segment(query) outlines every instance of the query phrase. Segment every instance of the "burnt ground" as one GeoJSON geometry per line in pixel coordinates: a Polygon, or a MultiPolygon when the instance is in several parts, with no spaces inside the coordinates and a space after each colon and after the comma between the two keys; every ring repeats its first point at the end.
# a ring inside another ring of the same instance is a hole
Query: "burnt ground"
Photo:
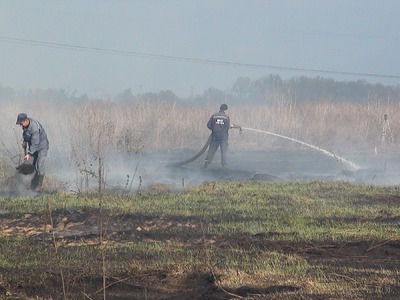
{"type": "MultiPolygon", "coordinates": [[[[179,188],[201,184],[212,181],[249,180],[263,180],[276,182],[289,181],[310,181],[315,180],[352,182],[383,185],[395,185],[400,184],[400,159],[396,153],[381,155],[376,155],[370,151],[366,154],[355,153],[350,155],[341,154],[343,158],[352,164],[356,164],[358,168],[354,169],[352,165],[346,163],[337,158],[331,157],[317,150],[292,150],[244,151],[229,150],[228,155],[228,170],[223,170],[220,164],[220,153],[217,152],[212,163],[208,169],[203,168],[205,154],[190,163],[177,167],[170,167],[175,163],[188,160],[197,153],[193,151],[130,154],[124,155],[107,155],[113,159],[105,165],[105,180],[107,188],[126,189],[133,192],[153,184],[164,184],[179,188]]],[[[81,170],[74,166],[70,160],[61,160],[57,157],[50,157],[45,180],[48,186],[51,181],[51,189],[58,191],[62,189],[67,192],[79,192],[88,188],[96,188],[98,183],[96,177],[98,169],[95,163],[88,169],[81,170]]],[[[20,195],[35,196],[26,188],[29,175],[24,176],[12,176],[5,185],[0,183],[0,195],[20,195]]]]}
{"type": "MultiPolygon", "coordinates": [[[[187,160],[196,155],[196,151],[191,151],[152,153],[146,153],[122,157],[113,157],[113,162],[105,167],[107,184],[109,188],[117,187],[122,188],[126,187],[128,178],[128,187],[132,192],[155,183],[169,185],[178,188],[197,185],[212,181],[249,180],[264,180],[276,182],[287,181],[310,181],[315,180],[355,182],[359,183],[393,185],[400,184],[400,159],[396,153],[389,155],[376,155],[370,151],[365,154],[356,153],[347,155],[340,153],[342,158],[357,165],[357,169],[339,159],[328,156],[320,151],[307,149],[295,150],[241,151],[231,149],[228,153],[228,170],[223,170],[220,163],[220,153],[217,152],[212,163],[208,169],[203,168],[205,154],[188,164],[177,167],[170,167],[171,164],[187,160]]],[[[65,170],[65,166],[49,169],[60,181],[66,181],[67,190],[76,191],[76,183],[70,179],[75,178],[76,174],[66,173],[62,174],[59,170],[65,170]]],[[[94,187],[97,181],[89,176],[89,180],[94,187]]],[[[94,172],[98,171],[94,167],[94,172]]]]}
{"type": "MultiPolygon", "coordinates": [[[[225,236],[204,236],[201,228],[203,220],[187,218],[151,218],[138,215],[121,215],[112,217],[106,225],[107,230],[106,241],[115,245],[128,242],[145,242],[178,243],[184,248],[202,250],[206,242],[222,254],[233,246],[246,250],[257,248],[267,251],[283,253],[302,257],[312,266],[325,266],[326,281],[365,281],[369,271],[373,273],[382,270],[397,270],[400,262],[400,239],[378,240],[364,240],[348,242],[311,243],[282,241],[283,235],[296,235],[296,233],[286,233],[270,232],[255,234],[240,234],[225,236]],[[164,233],[166,228],[183,226],[192,228],[191,232],[185,235],[164,233]],[[353,269],[352,274],[342,271],[347,269],[353,269]]],[[[220,284],[219,275],[214,273],[212,268],[198,270],[188,270],[188,272],[177,272],[163,269],[151,271],[145,270],[134,275],[130,274],[124,279],[112,278],[114,283],[107,289],[108,299],[232,299],[353,299],[323,295],[308,295],[302,291],[302,287],[294,285],[242,286],[233,290],[220,284]]],[[[91,245],[98,243],[99,210],[86,208],[84,209],[55,211],[53,215],[53,227],[43,221],[47,217],[37,214],[16,215],[6,214],[0,215],[0,231],[2,236],[20,236],[29,237],[30,243],[51,243],[54,238],[65,247],[84,244],[91,245]]],[[[10,296],[6,299],[27,299],[36,295],[49,299],[61,299],[60,290],[61,282],[54,280],[54,287],[48,285],[41,287],[20,286],[8,289],[0,284],[0,295],[8,292],[10,296]]],[[[386,284],[384,282],[378,287],[390,290],[382,299],[400,299],[400,285],[386,284]]],[[[101,299],[101,294],[93,294],[93,288],[101,291],[101,278],[90,278],[91,289],[87,287],[87,292],[91,299],[101,299]]],[[[0,274],[7,276],[7,272],[19,272],[8,268],[0,267],[0,274]]],[[[21,277],[25,273],[21,269],[21,277]]],[[[356,299],[368,299],[362,297],[356,299]]]]}
{"type": "MultiPolygon", "coordinates": [[[[220,154],[217,152],[212,163],[208,169],[203,169],[204,155],[194,161],[179,167],[168,167],[169,165],[180,161],[184,161],[194,156],[195,152],[185,151],[178,153],[168,153],[150,154],[124,162],[122,167],[117,170],[133,170],[133,165],[138,164],[138,171],[136,175],[136,180],[140,175],[143,184],[154,182],[168,184],[173,184],[177,186],[185,184],[196,185],[209,181],[248,180],[287,181],[310,181],[315,180],[355,182],[359,183],[392,185],[400,184],[400,160],[397,154],[387,155],[376,155],[369,153],[364,155],[357,153],[347,156],[343,155],[338,158],[334,158],[315,150],[301,150],[289,151],[281,150],[259,151],[237,151],[233,150],[228,152],[228,170],[223,170],[220,164],[220,154]]],[[[110,181],[117,182],[118,173],[114,178],[110,173],[110,181]]],[[[123,185],[124,181],[119,178],[119,184],[123,185]]]]}

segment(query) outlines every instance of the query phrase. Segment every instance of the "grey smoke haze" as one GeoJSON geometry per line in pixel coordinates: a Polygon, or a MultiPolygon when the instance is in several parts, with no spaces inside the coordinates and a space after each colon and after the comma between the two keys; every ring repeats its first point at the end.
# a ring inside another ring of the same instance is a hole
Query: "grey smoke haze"
{"type": "MultiPolygon", "coordinates": [[[[263,68],[248,68],[235,65],[227,66],[212,63],[208,64],[159,58],[166,56],[305,69],[329,70],[370,74],[399,75],[400,65],[399,52],[400,2],[395,0],[379,1],[354,0],[304,1],[193,0],[189,1],[110,1],[100,0],[70,1],[25,1],[1,0],[0,5],[0,48],[2,58],[0,62],[0,84],[14,88],[59,88],[96,97],[118,93],[131,87],[133,93],[152,91],[171,90],[181,97],[200,92],[209,87],[228,89],[237,78],[241,76],[253,79],[272,73],[285,77],[322,75],[317,73],[263,68]],[[94,48],[155,55],[157,57],[147,57],[139,55],[125,55],[94,50],[94,48]],[[91,49],[68,48],[68,45],[87,47],[91,49]],[[37,44],[43,41],[51,45],[37,44]],[[53,44],[67,45],[57,47],[53,44]]],[[[375,77],[328,74],[334,78],[340,80],[366,79],[370,82],[382,82],[388,84],[399,84],[399,77],[391,79],[375,77]]]]}
{"type": "MultiPolygon", "coordinates": [[[[259,174],[261,179],[286,181],[301,180],[342,180],[354,182],[385,184],[396,184],[400,182],[398,157],[387,155],[384,145],[378,145],[374,142],[367,147],[364,140],[354,139],[360,143],[352,144],[352,140],[339,135],[332,136],[336,141],[329,146],[302,136],[304,126],[309,126],[308,121],[301,118],[292,126],[301,128],[295,139],[289,138],[282,138],[259,129],[272,128],[272,117],[264,118],[267,111],[254,112],[247,121],[237,122],[243,126],[243,133],[233,130],[230,134],[230,149],[228,153],[228,163],[231,170],[226,173],[221,169],[219,152],[215,157],[210,169],[203,170],[204,155],[193,162],[180,168],[166,168],[172,163],[186,160],[195,155],[203,146],[209,136],[209,132],[205,125],[210,113],[214,111],[214,106],[197,108],[177,105],[174,109],[165,104],[117,105],[100,101],[78,104],[52,103],[41,101],[34,101],[32,106],[28,101],[12,101],[2,104],[2,118],[0,118],[0,141],[3,146],[0,153],[3,164],[13,167],[12,158],[22,157],[21,140],[22,130],[15,123],[17,114],[22,111],[26,111],[30,117],[37,118],[45,128],[50,141],[50,148],[47,162],[46,179],[66,183],[66,189],[75,191],[86,187],[80,185],[86,174],[91,187],[95,187],[97,170],[99,133],[104,133],[106,149],[105,162],[105,178],[107,186],[125,188],[128,174],[131,179],[135,176],[131,191],[154,184],[165,184],[179,188],[183,186],[196,185],[208,181],[221,180],[250,179],[259,174]],[[137,133],[145,147],[138,155],[124,141],[135,142],[137,133]],[[346,165],[334,159],[336,155],[360,166],[360,170],[349,172],[346,165]],[[147,120],[162,120],[156,127],[148,125],[147,120]],[[180,125],[178,132],[173,129],[176,124],[180,125]],[[257,116],[262,116],[259,122],[257,116]]],[[[237,113],[247,111],[245,106],[233,106],[230,111],[233,120],[248,116],[237,113]]],[[[14,191],[21,193],[20,184],[26,178],[15,177],[14,191]]],[[[365,116],[359,115],[350,120],[349,128],[363,120],[365,116]]],[[[381,131],[379,130],[374,141],[378,142],[381,131]]],[[[275,133],[281,133],[283,129],[278,126],[275,133]]],[[[271,108],[269,116],[277,112],[271,108]]],[[[250,112],[255,107],[248,107],[250,112]]],[[[324,130],[316,133],[324,134],[324,130]]]]}
{"type": "Polygon", "coordinates": [[[389,185],[397,185],[400,181],[400,176],[398,171],[400,160],[394,157],[384,159],[380,156],[365,158],[356,157],[350,161],[360,163],[360,169],[349,168],[349,165],[318,151],[301,149],[297,151],[274,150],[262,151],[238,151],[232,148],[229,154],[229,170],[222,169],[220,162],[220,153],[217,153],[211,166],[207,169],[203,168],[205,154],[191,163],[178,167],[168,167],[168,164],[185,160],[194,155],[196,151],[181,153],[168,152],[147,154],[130,158],[113,155],[111,162],[106,167],[107,174],[106,179],[109,188],[112,187],[131,188],[130,192],[135,192],[139,188],[145,188],[153,184],[164,184],[177,190],[190,186],[197,185],[212,181],[251,180],[264,180],[272,182],[280,182],[297,181],[301,182],[314,181],[342,181],[366,184],[389,185]],[[126,174],[130,176],[128,186],[126,174]]]}
{"type": "MultiPolygon", "coordinates": [[[[398,184],[400,180],[399,170],[400,162],[398,158],[386,156],[378,151],[378,155],[369,155],[365,157],[357,153],[343,153],[349,162],[358,164],[360,168],[355,170],[341,160],[333,158],[328,151],[318,151],[319,147],[299,147],[297,142],[288,141],[287,147],[282,147],[279,151],[265,146],[263,150],[237,149],[234,141],[228,154],[229,170],[225,172],[220,166],[220,152],[217,153],[210,168],[205,170],[203,166],[205,153],[195,161],[178,168],[168,167],[171,163],[187,160],[195,155],[201,148],[182,151],[149,151],[138,154],[112,150],[105,154],[105,174],[106,188],[112,190],[117,187],[118,191],[135,192],[141,188],[146,188],[154,184],[164,184],[177,190],[190,186],[212,181],[248,180],[252,179],[274,181],[308,181],[312,180],[343,181],[356,182],[370,184],[398,184]]],[[[56,126],[57,122],[62,114],[72,115],[72,111],[65,108],[61,110],[56,107],[48,107],[54,110],[52,118],[47,118],[47,128],[52,138],[52,142],[48,158],[47,179],[63,182],[67,191],[79,191],[97,187],[97,179],[90,174],[96,175],[98,169],[97,160],[90,156],[86,164],[83,158],[79,162],[79,167],[71,158],[70,143],[74,143],[72,137],[77,132],[70,132],[70,126],[56,126]],[[85,177],[89,181],[86,186],[85,177]]],[[[16,174],[11,179],[11,185],[6,189],[0,188],[0,194],[4,195],[11,194],[34,196],[29,190],[30,177],[16,174]]],[[[8,155],[17,154],[18,150],[13,147],[13,131],[19,139],[20,127],[13,130],[3,130],[2,137],[6,137],[7,146],[11,151],[8,155]]],[[[243,135],[251,135],[256,138],[252,130],[245,129],[243,135]]],[[[239,133],[232,131],[231,140],[238,138],[239,133]]],[[[3,118],[1,128],[7,128],[3,118]]],[[[3,160],[7,161],[9,157],[2,156],[3,160]]],[[[9,123],[13,122],[15,118],[10,118],[9,123]]],[[[83,134],[83,127],[79,134],[83,134]]],[[[261,132],[268,136],[267,132],[261,132]]]]}

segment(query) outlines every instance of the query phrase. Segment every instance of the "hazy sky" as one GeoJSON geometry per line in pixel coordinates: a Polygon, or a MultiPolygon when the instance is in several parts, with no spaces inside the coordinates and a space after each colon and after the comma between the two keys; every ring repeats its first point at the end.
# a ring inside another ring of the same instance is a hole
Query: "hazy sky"
{"type": "Polygon", "coordinates": [[[180,96],[201,93],[207,88],[230,89],[234,81],[240,76],[255,79],[268,74],[278,74],[285,78],[302,75],[330,77],[339,80],[352,80],[365,79],[370,82],[382,82],[386,84],[400,84],[400,1],[396,0],[302,0],[263,0],[168,0],[163,1],[147,0],[70,0],[66,1],[44,0],[0,0],[0,85],[15,88],[60,88],[96,96],[106,93],[115,94],[131,87],[133,93],[152,91],[171,90],[180,96]],[[289,70],[293,68],[398,76],[395,78],[357,76],[289,70]],[[259,65],[259,67],[247,67],[239,64],[259,65]],[[274,69],[267,66],[277,66],[285,69],[274,69]],[[233,64],[220,64],[216,62],[228,62],[233,64]]]}

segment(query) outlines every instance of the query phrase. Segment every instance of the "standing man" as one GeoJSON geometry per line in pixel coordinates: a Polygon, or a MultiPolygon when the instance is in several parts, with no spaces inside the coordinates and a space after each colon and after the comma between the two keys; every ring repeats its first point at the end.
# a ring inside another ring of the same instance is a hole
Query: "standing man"
{"type": "Polygon", "coordinates": [[[35,168],[36,172],[34,177],[31,182],[31,189],[34,190],[39,187],[39,189],[42,185],[45,174],[45,163],[47,155],[47,152],[49,148],[49,144],[46,133],[42,125],[36,120],[32,118],[28,118],[27,113],[21,113],[17,115],[17,120],[16,124],[21,126],[23,130],[23,142],[22,146],[24,149],[28,148],[28,152],[25,151],[24,161],[28,161],[33,158],[33,164],[35,168]]]}
{"type": "Polygon", "coordinates": [[[212,130],[212,135],[210,144],[208,152],[206,156],[205,161],[204,168],[207,168],[212,161],[216,151],[220,146],[221,156],[221,163],[223,168],[226,168],[227,165],[226,158],[228,147],[228,132],[231,127],[236,129],[237,125],[231,125],[229,116],[225,112],[228,108],[227,104],[222,104],[219,111],[211,116],[207,124],[208,129],[212,130]]]}

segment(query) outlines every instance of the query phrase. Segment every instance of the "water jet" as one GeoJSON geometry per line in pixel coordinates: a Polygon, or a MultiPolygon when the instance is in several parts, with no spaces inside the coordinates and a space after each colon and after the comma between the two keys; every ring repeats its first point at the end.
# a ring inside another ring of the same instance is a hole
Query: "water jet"
{"type": "Polygon", "coordinates": [[[246,130],[253,131],[263,133],[274,136],[292,141],[308,147],[314,149],[323,153],[324,154],[337,160],[338,162],[343,163],[348,167],[350,168],[350,171],[355,171],[361,168],[360,167],[360,166],[342,157],[316,146],[296,139],[279,134],[267,131],[256,129],[245,127],[240,127],[244,130],[246,130]]]}

